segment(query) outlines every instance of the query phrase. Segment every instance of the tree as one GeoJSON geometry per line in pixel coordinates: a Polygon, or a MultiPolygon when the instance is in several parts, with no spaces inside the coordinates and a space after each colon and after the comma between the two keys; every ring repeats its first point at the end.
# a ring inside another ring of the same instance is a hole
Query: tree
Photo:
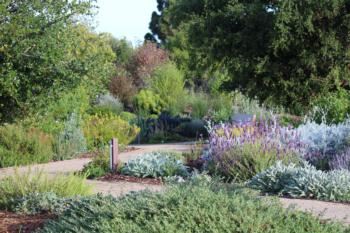
{"type": "Polygon", "coordinates": [[[170,0],[168,6],[163,12],[162,17],[167,19],[173,31],[179,30],[185,30],[189,51],[195,50],[203,64],[214,69],[224,69],[229,71],[230,79],[223,87],[229,90],[240,89],[252,97],[256,96],[262,101],[270,101],[276,104],[285,106],[297,114],[306,110],[311,102],[321,96],[331,92],[336,92],[343,88],[347,90],[350,77],[349,67],[350,55],[349,41],[350,25],[350,2],[345,0],[307,0],[303,1],[291,0],[280,1],[262,0],[245,1],[241,0],[170,0]]]}
{"type": "Polygon", "coordinates": [[[25,115],[42,103],[54,99],[60,92],[71,90],[83,84],[97,88],[106,85],[106,80],[110,73],[114,56],[110,48],[105,46],[105,39],[101,36],[92,33],[76,20],[81,16],[90,16],[94,7],[94,0],[50,0],[46,1],[36,0],[25,0],[21,1],[11,0],[5,0],[0,2],[0,110],[0,121],[12,121],[16,117],[25,115]]]}

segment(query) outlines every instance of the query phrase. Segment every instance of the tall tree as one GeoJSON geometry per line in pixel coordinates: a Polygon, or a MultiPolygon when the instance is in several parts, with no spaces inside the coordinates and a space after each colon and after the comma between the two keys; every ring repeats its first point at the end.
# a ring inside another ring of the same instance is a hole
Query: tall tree
{"type": "Polygon", "coordinates": [[[230,90],[239,88],[251,96],[258,96],[262,102],[268,100],[287,107],[297,113],[304,111],[313,100],[327,93],[345,89],[350,80],[349,64],[350,60],[350,2],[346,0],[306,0],[302,1],[292,0],[279,1],[265,0],[255,0],[251,1],[235,0],[170,0],[168,6],[163,13],[173,31],[185,29],[188,47],[199,54],[202,62],[208,66],[216,65],[216,69],[223,68],[228,70],[231,78],[223,87],[230,90]]]}

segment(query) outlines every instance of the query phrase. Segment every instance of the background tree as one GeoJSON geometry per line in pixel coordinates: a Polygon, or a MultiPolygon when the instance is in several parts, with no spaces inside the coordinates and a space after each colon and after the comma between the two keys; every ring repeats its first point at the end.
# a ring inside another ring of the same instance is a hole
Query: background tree
{"type": "Polygon", "coordinates": [[[73,0],[69,1],[61,0],[50,1],[32,0],[15,1],[11,0],[5,0],[0,2],[0,113],[0,121],[11,121],[20,116],[28,114],[42,104],[54,99],[61,92],[71,90],[83,84],[95,88],[91,93],[102,86],[106,86],[107,80],[111,74],[112,63],[114,59],[113,53],[103,37],[92,33],[76,20],[81,16],[88,16],[92,14],[94,7],[94,0],[73,0]]]}
{"type": "MultiPolygon", "coordinates": [[[[252,1],[222,0],[200,0],[196,1],[178,0],[170,0],[167,8],[163,10],[162,15],[171,27],[174,33],[182,30],[188,47],[182,50],[188,52],[195,51],[200,63],[215,70],[227,70],[230,78],[223,86],[227,90],[240,89],[252,97],[256,96],[262,101],[268,101],[288,108],[295,113],[300,113],[306,111],[314,100],[328,93],[337,92],[343,89],[348,90],[349,74],[349,19],[350,3],[345,0],[312,0],[298,1],[294,0],[278,1],[256,0],[252,1]]],[[[173,35],[167,33],[165,47],[173,35]]],[[[176,49],[182,46],[175,45],[176,49]]],[[[162,31],[168,33],[167,29],[162,31]]]]}

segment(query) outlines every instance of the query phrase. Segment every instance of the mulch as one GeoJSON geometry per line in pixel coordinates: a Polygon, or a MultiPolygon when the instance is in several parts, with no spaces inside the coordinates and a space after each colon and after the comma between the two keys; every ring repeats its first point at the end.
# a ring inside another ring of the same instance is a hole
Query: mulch
{"type": "Polygon", "coordinates": [[[127,176],[119,174],[108,174],[104,176],[98,179],[98,180],[102,181],[115,182],[126,182],[137,183],[155,185],[163,185],[163,183],[161,179],[151,178],[142,178],[130,176],[127,176]]]}
{"type": "Polygon", "coordinates": [[[29,216],[6,212],[0,212],[0,233],[16,233],[20,232],[23,233],[30,233],[42,227],[47,220],[52,219],[55,217],[51,214],[42,214],[29,216]]]}

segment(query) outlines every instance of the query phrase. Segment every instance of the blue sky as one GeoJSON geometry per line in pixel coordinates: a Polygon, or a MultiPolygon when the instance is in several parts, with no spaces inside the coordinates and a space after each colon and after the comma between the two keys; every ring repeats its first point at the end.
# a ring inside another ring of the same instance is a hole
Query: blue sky
{"type": "Polygon", "coordinates": [[[134,43],[134,45],[143,40],[145,34],[149,31],[148,28],[151,17],[152,12],[156,10],[157,3],[156,0],[98,0],[98,6],[100,7],[98,15],[96,16],[97,26],[96,30],[99,32],[107,32],[112,33],[115,37],[120,38],[126,37],[129,40],[134,43]]]}

